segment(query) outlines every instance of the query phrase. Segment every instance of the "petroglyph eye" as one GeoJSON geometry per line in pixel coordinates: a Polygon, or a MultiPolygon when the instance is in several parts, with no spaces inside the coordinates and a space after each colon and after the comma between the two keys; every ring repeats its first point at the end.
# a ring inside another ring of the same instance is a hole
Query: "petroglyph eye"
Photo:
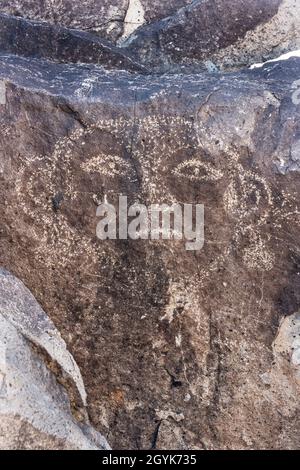
{"type": "Polygon", "coordinates": [[[229,184],[226,192],[224,195],[224,200],[226,211],[231,214],[240,218],[251,217],[253,213],[259,213],[261,221],[264,219],[273,203],[272,193],[265,180],[260,176],[251,171],[245,171],[240,165],[237,169],[237,175],[234,181],[229,184]]]}
{"type": "Polygon", "coordinates": [[[81,164],[81,168],[88,173],[98,173],[104,175],[104,176],[115,177],[129,174],[131,169],[130,164],[123,159],[115,155],[110,155],[100,154],[91,158],[87,161],[81,164]]]}
{"type": "Polygon", "coordinates": [[[217,169],[213,167],[207,162],[200,161],[197,159],[192,159],[194,160],[189,160],[181,163],[173,170],[173,174],[182,178],[187,179],[191,181],[218,181],[223,177],[222,172],[217,169]]]}

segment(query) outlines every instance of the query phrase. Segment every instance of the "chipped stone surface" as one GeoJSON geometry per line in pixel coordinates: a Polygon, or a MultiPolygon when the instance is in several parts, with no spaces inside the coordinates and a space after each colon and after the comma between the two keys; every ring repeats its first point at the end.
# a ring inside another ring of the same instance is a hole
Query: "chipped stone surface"
{"type": "Polygon", "coordinates": [[[79,369],[73,358],[67,350],[64,342],[55,327],[30,293],[21,282],[6,271],[0,270],[0,424],[0,449],[103,449],[109,447],[102,436],[89,426],[85,410],[86,394],[79,369]],[[74,386],[79,394],[73,392],[68,395],[67,390],[74,386]],[[80,417],[79,422],[72,416],[71,405],[75,416],[80,417]]]}

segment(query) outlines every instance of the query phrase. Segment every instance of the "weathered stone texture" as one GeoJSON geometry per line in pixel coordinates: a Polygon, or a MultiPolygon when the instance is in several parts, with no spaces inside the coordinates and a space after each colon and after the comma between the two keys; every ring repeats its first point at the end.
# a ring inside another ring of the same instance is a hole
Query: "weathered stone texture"
{"type": "MultiPolygon", "coordinates": [[[[42,307],[38,306],[23,285],[5,272],[0,274],[1,368],[20,378],[11,391],[1,387],[0,412],[6,418],[0,423],[1,447],[31,448],[38,434],[40,448],[107,446],[94,429],[107,437],[112,448],[133,449],[296,449],[300,447],[299,384],[299,360],[300,258],[299,254],[300,138],[299,89],[300,59],[271,63],[259,69],[217,73],[215,67],[239,68],[299,44],[298,2],[283,0],[169,2],[169,7],[152,3],[157,16],[151,16],[150,2],[140,1],[146,12],[137,17],[126,3],[124,14],[143,24],[124,39],[129,30],[122,26],[115,39],[122,39],[120,48],[92,34],[65,29],[86,10],[76,2],[67,22],[55,17],[56,27],[5,15],[0,16],[0,264],[24,282],[42,307]],[[205,205],[205,245],[200,252],[186,252],[185,241],[147,240],[99,240],[96,236],[96,207],[105,200],[117,205],[119,194],[128,195],[128,203],[189,203],[205,205]],[[27,406],[32,401],[45,425],[38,425],[27,406]],[[45,402],[53,390],[54,400],[55,415],[46,412],[45,402]],[[35,403],[29,385],[33,383],[42,391],[35,403]],[[70,435],[63,434],[64,422],[69,423],[70,435]],[[7,408],[8,391],[11,395],[13,408],[7,408]],[[20,428],[27,430],[25,438],[20,436],[20,428]],[[206,67],[215,73],[198,72],[206,67]]],[[[39,19],[39,2],[32,2],[27,15],[39,19]]]]}
{"type": "Polygon", "coordinates": [[[142,24],[161,19],[174,13],[178,9],[192,2],[189,0],[170,0],[166,1],[150,0],[91,0],[87,1],[61,0],[1,0],[0,10],[10,15],[19,16],[27,19],[44,21],[55,24],[85,31],[89,31],[114,41],[120,39],[124,34],[127,24],[134,30],[142,24]]]}
{"type": "Polygon", "coordinates": [[[257,0],[253,1],[243,0],[197,0],[183,8],[170,17],[138,29],[127,41],[129,49],[143,62],[150,64],[158,70],[170,71],[175,69],[196,68],[202,63],[209,67],[212,62],[216,67],[225,69],[249,65],[256,61],[260,62],[292,49],[300,48],[300,3],[296,0],[257,0]]]}
{"type": "Polygon", "coordinates": [[[274,341],[283,318],[299,311],[299,214],[298,210],[299,178],[297,154],[299,134],[299,107],[292,103],[293,83],[300,75],[299,59],[270,65],[260,70],[226,75],[188,75],[145,78],[125,72],[104,72],[95,66],[52,64],[32,59],[5,55],[1,59],[1,76],[6,82],[6,103],[1,113],[3,170],[1,187],[3,207],[0,263],[23,279],[58,327],[81,369],[88,396],[88,409],[93,424],[105,435],[109,429],[110,443],[115,448],[150,448],[160,424],[156,445],[160,448],[299,448],[299,431],[297,365],[289,362],[294,346],[288,340],[286,351],[274,350],[274,341]],[[99,241],[96,237],[96,205],[106,197],[114,203],[119,193],[128,195],[129,203],[138,200],[146,204],[179,201],[206,204],[206,243],[204,249],[196,253],[186,252],[184,242],[148,241],[99,241]],[[286,381],[274,380],[274,370],[282,373],[286,381]]]}
{"type": "MultiPolygon", "coordinates": [[[[11,15],[15,15],[34,20],[46,21],[51,24],[77,29],[97,35],[122,45],[123,52],[127,51],[151,70],[162,71],[183,70],[187,68],[196,70],[217,68],[232,69],[273,58],[289,50],[300,48],[300,5],[298,0],[178,0],[165,1],[135,0],[94,0],[90,2],[69,0],[7,0],[1,2],[0,11],[11,15]]],[[[86,57],[93,56],[96,63],[95,54],[101,53],[95,37],[90,54],[86,49],[86,57]]],[[[68,40],[69,49],[76,49],[73,31],[73,40],[68,40]]],[[[27,40],[31,40],[31,33],[27,35],[27,40]]],[[[47,50],[44,43],[42,47],[47,50]]]]}
{"type": "Polygon", "coordinates": [[[123,24],[128,4],[128,0],[75,0],[2,0],[0,10],[11,15],[24,17],[33,20],[39,20],[71,28],[94,32],[111,39],[116,39],[123,33],[123,24]]]}

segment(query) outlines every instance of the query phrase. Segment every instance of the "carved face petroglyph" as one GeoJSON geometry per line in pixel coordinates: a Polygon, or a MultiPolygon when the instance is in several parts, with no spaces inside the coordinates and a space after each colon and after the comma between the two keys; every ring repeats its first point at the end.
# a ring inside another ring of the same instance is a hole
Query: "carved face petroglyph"
{"type": "MultiPolygon", "coordinates": [[[[52,250],[59,254],[58,248],[61,243],[63,252],[59,256],[58,263],[68,263],[78,250],[82,253],[86,251],[91,255],[102,249],[94,241],[92,213],[105,196],[113,202],[121,194],[128,195],[132,202],[154,203],[205,203],[207,213],[222,209],[236,222],[232,242],[237,249],[244,239],[249,239],[248,246],[243,247],[245,263],[250,267],[271,270],[273,257],[267,248],[267,242],[260,233],[260,228],[266,223],[273,205],[272,194],[265,180],[254,170],[245,169],[233,148],[225,158],[212,156],[204,151],[198,141],[191,119],[150,116],[136,121],[121,119],[101,121],[86,128],[78,128],[69,135],[58,141],[51,155],[28,157],[24,159],[16,181],[17,193],[26,195],[34,201],[34,205],[24,203],[24,211],[36,220],[33,229],[37,231],[37,238],[42,237],[49,250],[49,262],[53,262],[52,250]],[[84,214],[78,212],[83,198],[90,201],[91,214],[84,214]],[[62,195],[59,199],[65,209],[53,211],[53,199],[58,194],[62,195]],[[73,222],[74,216],[86,221],[86,228],[82,222],[82,230],[75,229],[73,222]],[[42,192],[35,185],[36,179],[44,183],[42,192]],[[228,183],[224,184],[224,173],[228,183]]],[[[217,218],[212,215],[210,220],[217,225],[217,218]]],[[[224,246],[224,257],[229,246],[224,246]]],[[[220,252],[214,259],[220,259],[220,252]]]]}

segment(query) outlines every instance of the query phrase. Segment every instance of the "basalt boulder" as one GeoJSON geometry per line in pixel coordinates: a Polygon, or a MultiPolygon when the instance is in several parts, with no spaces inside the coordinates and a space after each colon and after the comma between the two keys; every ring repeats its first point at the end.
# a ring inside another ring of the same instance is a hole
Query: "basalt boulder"
{"type": "Polygon", "coordinates": [[[91,63],[104,66],[107,70],[114,69],[118,69],[145,73],[147,69],[133,59],[131,55],[124,50],[118,48],[106,40],[86,32],[72,30],[59,26],[55,26],[45,23],[28,20],[0,13],[0,49],[3,53],[7,53],[35,59],[42,58],[51,61],[66,63],[91,63]]]}
{"type": "Polygon", "coordinates": [[[91,0],[86,2],[75,0],[3,0],[0,7],[1,11],[10,15],[17,16],[33,20],[44,21],[49,23],[89,32],[93,32],[109,39],[116,39],[123,34],[123,26],[128,4],[128,0],[91,0]]]}
{"type": "MultiPolygon", "coordinates": [[[[64,0],[6,0],[1,2],[0,12],[19,17],[46,22],[48,24],[80,30],[80,34],[89,33],[94,39],[94,45],[90,37],[90,53],[87,46],[88,36],[82,36],[80,41],[85,43],[85,55],[88,62],[99,53],[101,63],[102,49],[99,45],[100,38],[107,39],[122,47],[123,54],[131,54],[148,69],[157,73],[187,70],[194,71],[223,69],[227,70],[234,69],[271,59],[291,50],[300,48],[300,5],[298,0],[174,0],[167,1],[139,0],[93,0],[88,2],[64,0]]],[[[36,37],[38,33],[34,27],[27,35],[23,47],[35,38],[35,47],[50,48],[53,40],[49,39],[47,45],[43,39],[45,32],[41,37],[41,41],[36,37]]],[[[68,41],[69,49],[76,49],[73,36],[79,38],[78,34],[64,31],[64,42],[68,41]]],[[[10,42],[18,42],[18,36],[10,42]]],[[[54,29],[54,38],[58,31],[54,29]]],[[[12,31],[10,38],[15,37],[12,31]]]]}
{"type": "Polygon", "coordinates": [[[8,14],[33,20],[44,21],[49,23],[90,32],[102,36],[115,42],[136,29],[143,24],[158,20],[175,13],[180,8],[190,3],[193,0],[170,0],[166,1],[150,0],[92,0],[85,2],[73,0],[2,0],[0,7],[0,11],[8,14]]]}
{"type": "Polygon", "coordinates": [[[197,70],[201,69],[201,65],[212,71],[218,69],[233,69],[270,59],[290,50],[300,48],[300,3],[296,0],[195,0],[168,17],[137,29],[127,40],[124,44],[135,54],[138,59],[159,71],[181,70],[186,68],[197,70]]]}
{"type": "Polygon", "coordinates": [[[86,409],[86,394],[80,371],[73,358],[67,350],[66,345],[54,325],[22,282],[17,279],[2,268],[0,274],[0,440],[0,450],[15,450],[26,449],[37,450],[60,449],[64,450],[79,449],[92,450],[109,449],[107,442],[97,431],[90,426],[86,409]]]}
{"type": "Polygon", "coordinates": [[[107,69],[94,64],[70,64],[6,53],[0,56],[0,121],[1,235],[0,263],[24,282],[57,328],[80,369],[87,396],[87,410],[91,424],[103,435],[108,436],[112,448],[133,449],[292,449],[299,448],[299,326],[300,290],[299,223],[300,160],[299,93],[300,59],[264,65],[261,69],[229,73],[173,74],[162,77],[125,70],[107,69]],[[99,240],[96,235],[97,208],[104,200],[118,207],[119,194],[127,196],[129,205],[139,201],[148,207],[152,204],[203,204],[205,209],[205,243],[200,251],[186,251],[185,240],[99,240]]]}

